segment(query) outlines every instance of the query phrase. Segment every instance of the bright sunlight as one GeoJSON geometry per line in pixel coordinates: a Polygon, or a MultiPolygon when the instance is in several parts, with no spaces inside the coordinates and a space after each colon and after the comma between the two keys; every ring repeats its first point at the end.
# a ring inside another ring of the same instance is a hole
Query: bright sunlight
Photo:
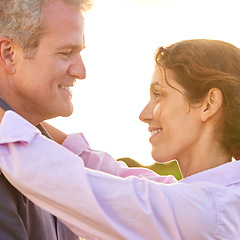
{"type": "Polygon", "coordinates": [[[141,123],[137,116],[147,103],[149,96],[149,86],[154,66],[153,55],[158,46],[165,46],[184,39],[202,38],[217,39],[229,42],[239,47],[239,24],[240,20],[238,0],[203,0],[199,1],[191,0],[96,0],[95,8],[86,14],[86,49],[83,54],[87,70],[87,80],[78,81],[73,91],[74,114],[68,118],[57,118],[48,122],[68,133],[83,132],[91,147],[107,152],[116,158],[129,157],[144,165],[149,165],[154,162],[151,156],[151,147],[148,141],[150,134],[147,129],[147,124],[141,123]]]}

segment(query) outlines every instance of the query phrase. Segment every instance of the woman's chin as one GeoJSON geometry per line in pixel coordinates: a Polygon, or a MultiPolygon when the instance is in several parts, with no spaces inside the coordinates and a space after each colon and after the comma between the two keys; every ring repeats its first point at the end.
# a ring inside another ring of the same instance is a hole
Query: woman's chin
{"type": "Polygon", "coordinates": [[[161,155],[160,153],[154,153],[152,150],[152,157],[156,162],[161,163],[165,163],[170,162],[174,160],[175,160],[175,159],[161,155]]]}

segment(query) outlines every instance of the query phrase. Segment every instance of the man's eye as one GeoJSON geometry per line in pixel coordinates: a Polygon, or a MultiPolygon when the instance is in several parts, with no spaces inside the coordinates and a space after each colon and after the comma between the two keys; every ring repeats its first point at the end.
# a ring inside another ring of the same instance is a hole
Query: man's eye
{"type": "Polygon", "coordinates": [[[60,52],[61,55],[68,56],[72,54],[72,51],[69,51],[65,52],[60,52]]]}

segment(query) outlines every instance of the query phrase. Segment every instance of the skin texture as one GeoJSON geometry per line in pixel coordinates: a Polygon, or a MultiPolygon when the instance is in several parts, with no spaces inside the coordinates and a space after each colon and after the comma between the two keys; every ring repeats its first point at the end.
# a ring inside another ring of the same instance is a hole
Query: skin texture
{"type": "Polygon", "coordinates": [[[23,49],[16,43],[7,38],[0,38],[1,59],[0,76],[0,95],[11,105],[13,109],[31,123],[36,125],[45,120],[59,116],[69,116],[73,110],[71,99],[72,95],[70,90],[61,89],[61,86],[69,87],[73,86],[76,79],[84,79],[86,75],[85,67],[82,60],[81,53],[85,46],[84,39],[84,19],[82,13],[71,6],[66,4],[61,1],[54,0],[43,8],[44,18],[44,23],[45,32],[41,39],[34,59],[28,59],[24,58],[23,49]]]}
{"type": "Polygon", "coordinates": [[[190,104],[184,94],[184,88],[177,83],[174,79],[174,75],[170,70],[166,70],[166,77],[164,71],[160,67],[156,67],[152,78],[150,90],[150,101],[143,110],[140,115],[140,120],[149,124],[149,131],[153,133],[149,140],[152,145],[152,155],[155,160],[159,162],[166,162],[175,159],[178,161],[181,170],[184,177],[219,165],[226,162],[230,161],[231,157],[227,154],[225,154],[216,136],[216,125],[220,119],[221,113],[222,95],[220,90],[215,88],[211,89],[203,102],[195,104],[190,104]]]}

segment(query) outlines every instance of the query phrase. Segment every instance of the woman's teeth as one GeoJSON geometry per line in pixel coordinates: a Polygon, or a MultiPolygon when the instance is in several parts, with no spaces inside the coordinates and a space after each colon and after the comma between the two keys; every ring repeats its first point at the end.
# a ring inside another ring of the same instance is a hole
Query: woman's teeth
{"type": "Polygon", "coordinates": [[[153,135],[158,133],[162,130],[160,129],[156,130],[155,130],[151,132],[151,135],[153,135]]]}

